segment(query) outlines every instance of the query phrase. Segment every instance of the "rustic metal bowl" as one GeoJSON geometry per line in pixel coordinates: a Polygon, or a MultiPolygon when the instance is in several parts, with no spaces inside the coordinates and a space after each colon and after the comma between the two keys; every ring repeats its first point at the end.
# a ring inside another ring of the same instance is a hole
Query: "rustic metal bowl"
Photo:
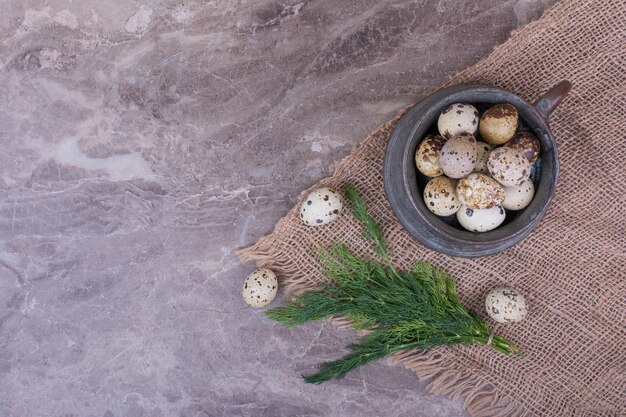
{"type": "Polygon", "coordinates": [[[507,90],[481,85],[457,85],[439,90],[414,106],[399,122],[392,134],[386,149],[383,166],[385,191],[392,208],[400,222],[413,237],[426,246],[434,250],[454,256],[467,257],[476,257],[496,254],[520,242],[537,226],[548,209],[556,187],[559,165],[556,143],[548,122],[550,114],[572,89],[569,81],[563,81],[541,96],[533,105],[507,90]],[[503,225],[489,232],[475,233],[462,229],[456,221],[456,217],[442,218],[430,213],[422,198],[423,189],[429,178],[424,176],[416,169],[414,158],[417,147],[426,134],[437,132],[436,124],[440,112],[449,105],[457,102],[474,104],[480,111],[498,103],[511,103],[517,108],[520,119],[520,130],[528,130],[537,137],[541,145],[540,157],[532,177],[535,184],[535,196],[528,207],[516,212],[507,210],[507,217],[503,225]]]}

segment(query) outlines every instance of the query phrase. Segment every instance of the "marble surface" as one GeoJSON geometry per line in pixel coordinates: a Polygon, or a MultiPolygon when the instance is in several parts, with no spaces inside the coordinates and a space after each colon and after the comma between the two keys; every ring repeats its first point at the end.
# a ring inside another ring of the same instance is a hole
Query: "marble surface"
{"type": "Polygon", "coordinates": [[[465,66],[475,62],[508,36],[512,29],[539,16],[554,0],[414,1],[367,0],[203,1],[39,1],[3,0],[0,21],[0,415],[9,417],[66,416],[465,416],[461,402],[429,394],[411,372],[384,360],[367,366],[343,379],[318,386],[304,385],[298,374],[311,371],[317,362],[339,357],[342,346],[355,339],[351,332],[320,323],[287,330],[264,318],[263,311],[245,307],[240,294],[242,281],[253,265],[241,265],[232,250],[250,244],[267,232],[293,204],[300,190],[326,175],[370,130],[465,66]]]}

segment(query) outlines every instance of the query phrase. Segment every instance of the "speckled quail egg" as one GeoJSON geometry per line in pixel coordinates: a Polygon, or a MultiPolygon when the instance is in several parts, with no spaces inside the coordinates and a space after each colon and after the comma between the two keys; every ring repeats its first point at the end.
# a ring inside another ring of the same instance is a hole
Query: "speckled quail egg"
{"type": "Polygon", "coordinates": [[[518,125],[518,113],[515,107],[510,104],[506,103],[496,105],[490,108],[481,116],[479,126],[479,132],[482,138],[488,143],[497,145],[505,143],[511,139],[515,133],[518,125]]]}
{"type": "Polygon", "coordinates": [[[472,209],[464,205],[462,205],[456,214],[458,220],[462,227],[473,232],[486,232],[497,228],[504,220],[506,216],[505,210],[500,205],[485,209],[472,209]]]}
{"type": "Polygon", "coordinates": [[[425,203],[429,210],[436,215],[441,216],[448,216],[454,214],[459,208],[461,206],[456,195],[456,182],[444,176],[440,176],[431,179],[425,187],[423,195],[425,203]]]}
{"type": "Polygon", "coordinates": [[[522,152],[517,149],[506,147],[501,147],[493,150],[488,159],[488,168],[492,177],[501,184],[506,187],[510,187],[520,185],[529,178],[531,171],[531,166],[522,152]]]}
{"type": "Polygon", "coordinates": [[[307,197],[302,204],[300,212],[300,216],[303,222],[309,226],[319,226],[330,223],[337,218],[343,207],[340,195],[334,191],[327,188],[320,188],[311,192],[307,197]]]}
{"type": "Polygon", "coordinates": [[[491,291],[486,297],[485,306],[488,314],[491,318],[500,323],[518,322],[524,319],[528,312],[525,298],[517,290],[506,287],[500,287],[491,291]]]}
{"type": "Polygon", "coordinates": [[[533,199],[535,191],[534,185],[531,179],[528,179],[520,185],[511,187],[504,187],[504,200],[502,205],[505,209],[512,210],[520,210],[527,207],[533,199]]]}
{"type": "Polygon", "coordinates": [[[449,139],[454,136],[461,133],[468,133],[473,134],[477,131],[479,118],[479,114],[476,108],[469,104],[455,103],[444,109],[439,116],[438,121],[438,128],[439,132],[444,138],[449,139]]]}
{"type": "Polygon", "coordinates": [[[439,164],[445,175],[451,178],[458,179],[472,172],[476,163],[477,155],[476,140],[472,134],[466,133],[462,133],[452,137],[445,143],[440,152],[439,164]]]}
{"type": "Polygon", "coordinates": [[[474,172],[478,172],[487,174],[489,173],[487,165],[488,158],[492,148],[489,144],[481,141],[477,141],[477,160],[474,168],[474,172]]]}
{"type": "Polygon", "coordinates": [[[439,157],[441,149],[445,143],[445,139],[438,135],[427,135],[420,144],[415,154],[415,162],[418,169],[422,174],[431,177],[435,177],[444,174],[439,165],[439,157]]]}
{"type": "Polygon", "coordinates": [[[276,275],[272,270],[265,268],[259,268],[250,273],[245,280],[243,286],[242,295],[246,303],[253,307],[262,307],[271,303],[275,297],[277,293],[278,284],[276,275]]]}
{"type": "Polygon", "coordinates": [[[520,150],[524,155],[528,161],[532,164],[536,162],[539,156],[540,152],[540,143],[538,139],[532,134],[528,132],[519,132],[514,135],[512,139],[505,144],[505,146],[520,150]]]}
{"type": "Polygon", "coordinates": [[[504,188],[497,182],[487,175],[480,173],[472,173],[459,180],[456,189],[457,196],[459,201],[471,209],[487,209],[499,205],[503,202],[505,197],[504,188]]]}

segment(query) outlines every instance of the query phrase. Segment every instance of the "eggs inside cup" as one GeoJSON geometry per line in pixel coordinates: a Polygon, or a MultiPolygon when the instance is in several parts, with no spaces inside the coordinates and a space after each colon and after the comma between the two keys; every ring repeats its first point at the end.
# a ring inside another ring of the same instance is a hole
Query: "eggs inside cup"
{"type": "Polygon", "coordinates": [[[417,184],[426,206],[433,216],[456,228],[476,233],[485,233],[507,224],[517,218],[532,201],[541,173],[541,151],[538,140],[519,114],[515,106],[509,103],[453,103],[443,108],[436,122],[432,124],[418,145],[415,156],[417,184]],[[441,188],[445,193],[432,193],[435,187],[441,188]]]}

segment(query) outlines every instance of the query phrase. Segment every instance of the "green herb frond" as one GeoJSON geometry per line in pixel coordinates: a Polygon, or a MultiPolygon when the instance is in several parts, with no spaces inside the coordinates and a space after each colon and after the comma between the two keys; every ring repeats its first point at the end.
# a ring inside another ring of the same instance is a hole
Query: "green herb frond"
{"type": "MultiPolygon", "coordinates": [[[[319,288],[294,297],[287,305],[267,311],[267,316],[288,326],[293,326],[338,315],[346,316],[356,329],[368,329],[372,332],[363,337],[360,343],[349,346],[351,352],[339,360],[322,364],[316,374],[304,377],[307,382],[318,383],[334,378],[341,378],[348,372],[370,361],[381,358],[396,351],[408,349],[426,349],[440,345],[488,343],[490,330],[488,325],[475,314],[467,310],[458,298],[455,281],[444,271],[425,262],[417,262],[410,271],[396,271],[391,264],[386,242],[379,227],[369,215],[366,204],[353,186],[346,186],[346,193],[351,202],[354,215],[364,226],[366,239],[372,243],[374,251],[386,261],[384,265],[372,259],[355,256],[344,244],[337,244],[327,249],[320,249],[319,254],[325,276],[330,280],[319,288]]],[[[511,342],[499,336],[493,336],[492,347],[504,353],[522,354],[511,342]]]]}
{"type": "Polygon", "coordinates": [[[355,330],[359,330],[370,329],[376,326],[376,319],[369,316],[362,312],[352,311],[347,314],[347,317],[350,321],[352,326],[355,330]]]}
{"type": "Polygon", "coordinates": [[[364,227],[363,238],[372,244],[372,250],[378,255],[384,258],[388,258],[388,245],[382,230],[376,222],[370,215],[365,201],[359,194],[355,187],[351,183],[344,186],[345,192],[351,204],[351,210],[356,219],[360,221],[364,227]]]}
{"type": "Polygon", "coordinates": [[[307,322],[320,320],[331,316],[344,314],[348,312],[345,303],[321,292],[309,291],[297,296],[293,297],[291,302],[284,306],[271,309],[265,312],[270,319],[280,322],[287,327],[292,327],[303,324],[307,322]]]}
{"type": "Polygon", "coordinates": [[[385,357],[389,352],[384,347],[360,345],[352,345],[348,347],[353,352],[336,361],[323,363],[319,366],[319,370],[316,374],[310,375],[303,375],[304,380],[309,383],[318,384],[326,381],[332,378],[341,379],[349,372],[371,361],[385,357]]]}

